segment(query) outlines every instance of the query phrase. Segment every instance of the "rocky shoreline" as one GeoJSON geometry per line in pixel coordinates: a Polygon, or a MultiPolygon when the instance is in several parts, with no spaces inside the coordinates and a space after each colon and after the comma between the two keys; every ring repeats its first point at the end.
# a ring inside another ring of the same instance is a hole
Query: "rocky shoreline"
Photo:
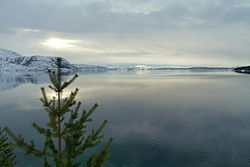
{"type": "Polygon", "coordinates": [[[250,66],[241,66],[243,67],[238,67],[233,70],[236,72],[241,73],[250,74],[250,66]]]}

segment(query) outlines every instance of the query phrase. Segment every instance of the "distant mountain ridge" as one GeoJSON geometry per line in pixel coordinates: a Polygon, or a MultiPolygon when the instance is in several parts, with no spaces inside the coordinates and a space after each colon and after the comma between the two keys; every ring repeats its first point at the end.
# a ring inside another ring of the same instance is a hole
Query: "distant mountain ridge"
{"type": "MultiPolygon", "coordinates": [[[[50,69],[56,69],[55,61],[56,63],[56,57],[52,56],[42,56],[38,55],[30,56],[24,56],[13,51],[5,49],[0,49],[0,72],[13,72],[24,73],[48,71],[50,69]]],[[[94,72],[117,71],[129,71],[152,70],[179,70],[202,71],[212,71],[229,70],[233,70],[233,68],[217,67],[193,67],[181,66],[165,65],[167,66],[161,65],[162,66],[156,65],[146,65],[140,64],[142,65],[123,66],[107,67],[94,65],[78,64],[72,64],[68,61],[62,57],[62,72],[66,73],[79,72],[94,72]]]]}
{"type": "Polygon", "coordinates": [[[160,67],[156,66],[140,65],[134,65],[136,66],[122,67],[114,67],[109,69],[116,70],[127,70],[131,71],[142,70],[181,70],[198,71],[213,71],[228,70],[232,70],[235,68],[231,67],[176,67],[170,66],[172,67],[164,66],[166,67],[162,66],[160,67]]]}
{"type": "MultiPolygon", "coordinates": [[[[33,56],[23,56],[15,52],[5,49],[0,49],[0,71],[3,72],[31,72],[42,71],[46,71],[50,69],[55,69],[56,67],[55,63],[56,61],[56,57],[50,56],[41,56],[37,55],[33,56]]],[[[67,59],[62,58],[62,71],[65,72],[86,71],[103,71],[108,70],[108,68],[99,66],[91,65],[87,65],[83,64],[79,65],[72,64],[66,60],[67,59]]]]}

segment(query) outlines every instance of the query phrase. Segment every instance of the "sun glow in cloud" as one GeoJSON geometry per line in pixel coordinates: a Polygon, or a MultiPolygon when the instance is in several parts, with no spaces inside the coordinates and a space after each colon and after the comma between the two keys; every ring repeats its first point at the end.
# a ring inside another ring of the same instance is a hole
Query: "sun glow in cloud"
{"type": "Polygon", "coordinates": [[[41,32],[41,30],[34,29],[30,29],[26,28],[28,29],[21,29],[22,31],[27,32],[33,32],[34,33],[41,32]]]}
{"type": "Polygon", "coordinates": [[[67,49],[77,47],[73,44],[79,43],[79,41],[77,40],[72,40],[57,38],[50,38],[48,39],[42,43],[45,46],[57,49],[67,49]]]}

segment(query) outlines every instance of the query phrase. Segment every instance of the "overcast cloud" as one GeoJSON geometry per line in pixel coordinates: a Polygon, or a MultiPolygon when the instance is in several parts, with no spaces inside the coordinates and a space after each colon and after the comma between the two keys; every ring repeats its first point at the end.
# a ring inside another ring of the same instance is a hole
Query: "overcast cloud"
{"type": "Polygon", "coordinates": [[[71,62],[76,63],[99,64],[124,63],[151,64],[171,64],[225,66],[233,66],[250,64],[250,51],[249,47],[250,41],[250,0],[0,0],[0,48],[10,49],[18,52],[24,55],[31,55],[38,54],[48,56],[62,56],[71,62]],[[61,39],[63,47],[55,47],[47,45],[50,39],[61,39]]]}

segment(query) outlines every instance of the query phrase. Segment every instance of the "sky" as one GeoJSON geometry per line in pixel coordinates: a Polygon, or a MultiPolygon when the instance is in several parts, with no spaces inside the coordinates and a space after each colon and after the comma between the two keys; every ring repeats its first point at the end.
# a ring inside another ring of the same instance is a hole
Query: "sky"
{"type": "Polygon", "coordinates": [[[0,48],[9,49],[26,56],[38,55],[49,56],[60,56],[65,58],[72,63],[91,64],[162,64],[183,65],[206,66],[237,66],[250,64],[250,0],[0,0],[0,48]]]}

